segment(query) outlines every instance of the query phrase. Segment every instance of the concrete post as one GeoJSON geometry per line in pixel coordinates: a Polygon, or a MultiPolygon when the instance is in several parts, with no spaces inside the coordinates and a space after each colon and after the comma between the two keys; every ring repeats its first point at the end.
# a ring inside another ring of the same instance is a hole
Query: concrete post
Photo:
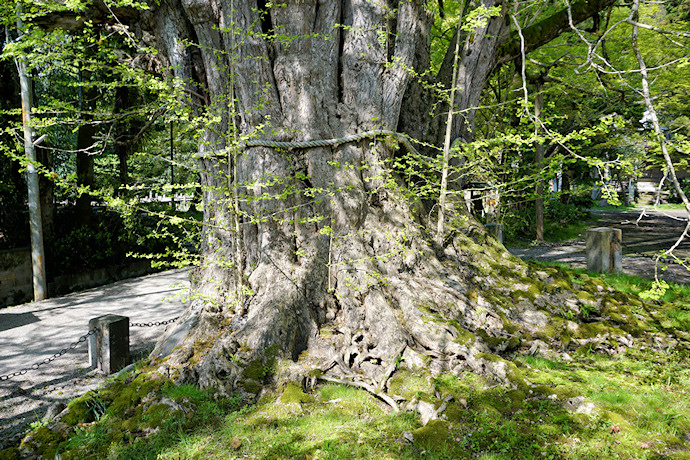
{"type": "Polygon", "coordinates": [[[604,227],[588,229],[586,233],[586,247],[587,269],[595,272],[620,274],[622,271],[622,231],[619,229],[604,227]]]}
{"type": "Polygon", "coordinates": [[[88,340],[89,358],[91,366],[102,370],[105,374],[109,374],[119,371],[130,363],[129,342],[129,318],[117,315],[105,315],[89,320],[89,330],[98,329],[95,333],[89,336],[88,340]]]}

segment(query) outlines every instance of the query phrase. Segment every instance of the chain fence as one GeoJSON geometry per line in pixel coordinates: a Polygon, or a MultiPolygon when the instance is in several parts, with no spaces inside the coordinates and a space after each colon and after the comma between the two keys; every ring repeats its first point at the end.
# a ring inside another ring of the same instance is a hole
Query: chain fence
{"type": "MultiPolygon", "coordinates": [[[[32,370],[37,370],[43,366],[52,362],[72,350],[76,349],[80,344],[86,342],[87,338],[99,331],[98,327],[90,330],[85,334],[79,337],[77,341],[71,343],[67,346],[49,357],[45,358],[41,361],[35,363],[30,366],[8,374],[0,375],[0,382],[4,381],[23,375],[32,370]]],[[[179,315],[169,320],[144,323],[129,322],[129,327],[152,327],[161,326],[173,323],[179,319],[179,315]]]]}

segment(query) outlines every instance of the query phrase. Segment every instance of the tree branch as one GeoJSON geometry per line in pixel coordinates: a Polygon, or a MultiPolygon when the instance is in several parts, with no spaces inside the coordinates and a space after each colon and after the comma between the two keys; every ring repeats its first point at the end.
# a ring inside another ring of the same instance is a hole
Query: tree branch
{"type": "Polygon", "coordinates": [[[88,24],[116,24],[121,22],[126,24],[139,18],[139,9],[128,7],[109,7],[101,0],[94,0],[93,4],[86,11],[75,11],[64,9],[59,9],[46,13],[41,13],[34,16],[28,15],[26,19],[32,26],[38,27],[49,32],[58,29],[70,31],[83,29],[88,24]]]}
{"type": "MultiPolygon", "coordinates": [[[[571,11],[572,22],[575,26],[614,4],[617,0],[580,0],[571,4],[569,8],[565,8],[543,20],[522,30],[525,40],[524,48],[526,53],[533,51],[546,44],[571,28],[568,10],[571,11]]],[[[499,48],[496,61],[496,67],[520,57],[521,53],[521,42],[518,34],[515,30],[509,35],[504,43],[499,48]]]]}

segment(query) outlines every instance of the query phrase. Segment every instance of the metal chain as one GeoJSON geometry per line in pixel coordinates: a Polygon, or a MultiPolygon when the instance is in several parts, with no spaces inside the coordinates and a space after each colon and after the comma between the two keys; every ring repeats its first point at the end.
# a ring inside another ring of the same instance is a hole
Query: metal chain
{"type": "Polygon", "coordinates": [[[128,325],[131,327],[153,327],[157,326],[166,325],[174,322],[179,319],[179,316],[165,321],[160,321],[144,323],[133,323],[133,322],[128,325]]]}
{"type": "Polygon", "coordinates": [[[12,373],[4,375],[0,375],[0,381],[5,381],[17,376],[24,375],[29,371],[39,369],[40,367],[53,361],[59,357],[76,348],[82,343],[86,341],[88,337],[94,334],[98,331],[98,328],[94,328],[83,335],[76,341],[72,343],[67,347],[62,349],[58,352],[47,358],[28,367],[12,373]]]}
{"type": "MultiPolygon", "coordinates": [[[[0,381],[5,381],[18,376],[24,375],[29,371],[38,369],[42,366],[51,362],[70,351],[78,347],[82,343],[86,341],[88,337],[94,334],[100,329],[95,328],[90,330],[76,341],[51,356],[46,358],[39,362],[33,364],[29,367],[4,375],[0,375],[0,381]]],[[[129,323],[130,327],[150,327],[166,325],[174,322],[179,319],[179,316],[165,321],[160,321],[145,323],[129,323]]]]}

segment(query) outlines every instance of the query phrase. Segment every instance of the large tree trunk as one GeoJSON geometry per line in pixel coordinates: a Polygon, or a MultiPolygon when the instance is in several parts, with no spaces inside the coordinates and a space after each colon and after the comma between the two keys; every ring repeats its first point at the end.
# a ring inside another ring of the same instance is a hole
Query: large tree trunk
{"type": "MultiPolygon", "coordinates": [[[[335,146],[283,149],[258,146],[251,140],[292,141],[340,138],[381,127],[393,131],[430,112],[432,100],[410,100],[419,94],[408,69],[428,66],[428,34],[431,20],[421,0],[393,2],[306,0],[269,8],[252,1],[164,0],[143,26],[153,30],[159,48],[176,75],[205,89],[206,110],[221,120],[207,131],[201,147],[205,204],[203,261],[196,273],[196,286],[203,300],[194,301],[175,331],[190,334],[166,364],[181,369],[185,377],[222,390],[236,389],[249,376],[244,368],[253,359],[276,352],[299,363],[281,371],[286,378],[314,370],[326,378],[347,379],[382,390],[401,356],[426,356],[432,370],[493,369],[505,378],[505,366],[483,359],[480,353],[514,346],[521,329],[530,334],[546,316],[528,302],[488,302],[482,289],[491,288],[492,296],[506,298],[517,289],[529,290],[525,269],[477,224],[467,219],[438,246],[428,231],[427,212],[399,186],[388,164],[397,151],[385,138],[368,138],[335,146]],[[502,285],[496,283],[496,268],[516,279],[502,285]],[[236,95],[236,119],[232,118],[231,94],[236,95]],[[199,43],[198,47],[184,48],[185,39],[199,43]],[[240,134],[251,141],[237,144],[234,140],[240,134]],[[513,325],[528,315],[522,326],[513,325]]],[[[461,110],[476,104],[486,78],[465,75],[461,110]]],[[[484,48],[477,64],[486,76],[498,44],[495,36],[473,42],[484,48]]],[[[166,335],[154,353],[165,353],[169,343],[166,335]]],[[[469,52],[467,43],[464,56],[478,55],[480,48],[469,52]]]]}

